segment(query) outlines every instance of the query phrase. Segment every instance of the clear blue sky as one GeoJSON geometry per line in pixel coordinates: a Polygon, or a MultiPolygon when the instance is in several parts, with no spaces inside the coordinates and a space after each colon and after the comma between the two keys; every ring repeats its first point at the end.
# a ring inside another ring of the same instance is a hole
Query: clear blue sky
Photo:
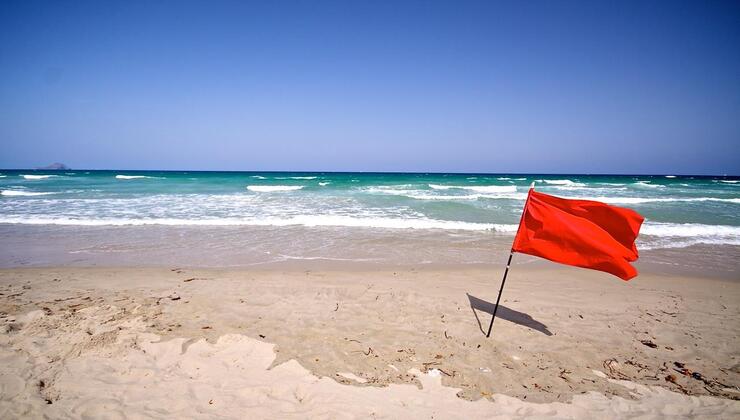
{"type": "Polygon", "coordinates": [[[29,168],[59,161],[76,168],[144,169],[511,172],[740,174],[740,1],[613,1],[410,2],[392,1],[303,1],[299,2],[135,1],[48,2],[0,1],[0,168],[29,168]]]}

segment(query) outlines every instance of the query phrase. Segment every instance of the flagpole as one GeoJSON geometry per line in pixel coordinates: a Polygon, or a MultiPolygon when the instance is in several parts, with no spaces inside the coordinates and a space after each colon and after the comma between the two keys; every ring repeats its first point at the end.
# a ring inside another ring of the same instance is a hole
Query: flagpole
{"type": "Polygon", "coordinates": [[[492,330],[493,325],[499,305],[500,300],[505,283],[508,273],[513,255],[513,249],[512,249],[508,258],[507,265],[503,277],[497,299],[493,314],[492,313],[492,318],[490,322],[488,331],[486,337],[489,338],[492,330]]]}
{"type": "MultiPolygon", "coordinates": [[[[511,263],[514,251],[513,243],[512,245],[505,270],[502,280],[496,303],[492,317],[486,337],[489,338],[492,331],[493,324],[496,317],[497,312],[499,305],[500,300],[511,263]]],[[[521,225],[522,221],[526,212],[529,201],[529,193],[520,219],[519,227],[517,231],[517,236],[521,225]]],[[[530,194],[534,187],[535,183],[533,181],[530,186],[530,194]]],[[[516,235],[515,238],[516,241],[516,235]]]]}

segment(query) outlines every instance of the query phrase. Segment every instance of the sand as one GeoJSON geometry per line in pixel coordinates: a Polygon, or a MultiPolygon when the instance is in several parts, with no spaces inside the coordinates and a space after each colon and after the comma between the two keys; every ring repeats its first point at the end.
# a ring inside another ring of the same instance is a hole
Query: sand
{"type": "Polygon", "coordinates": [[[596,272],[552,265],[543,269],[516,265],[509,278],[492,339],[484,337],[501,272],[489,269],[438,269],[301,271],[294,268],[262,270],[216,270],[169,268],[46,268],[0,269],[0,418],[449,418],[592,418],[671,417],[738,418],[740,414],[740,339],[740,282],[732,278],[702,278],[644,273],[630,283],[596,272]]]}

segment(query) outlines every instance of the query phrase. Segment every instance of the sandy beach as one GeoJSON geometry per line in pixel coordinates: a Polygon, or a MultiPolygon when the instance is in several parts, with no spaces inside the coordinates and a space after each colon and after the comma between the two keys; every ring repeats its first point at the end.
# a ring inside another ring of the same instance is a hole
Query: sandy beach
{"type": "Polygon", "coordinates": [[[509,2],[505,1],[8,1],[0,5],[0,420],[31,419],[267,419],[708,419],[740,419],[740,1],[509,2]]]}
{"type": "Polygon", "coordinates": [[[605,274],[548,264],[514,266],[490,340],[485,335],[501,273],[500,269],[440,269],[436,268],[300,270],[290,266],[262,270],[110,267],[12,268],[0,270],[0,417],[5,418],[244,418],[509,418],[526,417],[591,418],[670,417],[737,418],[740,414],[740,373],[738,328],[740,320],[740,283],[731,276],[710,278],[644,273],[631,282],[623,282],[605,274]]]}

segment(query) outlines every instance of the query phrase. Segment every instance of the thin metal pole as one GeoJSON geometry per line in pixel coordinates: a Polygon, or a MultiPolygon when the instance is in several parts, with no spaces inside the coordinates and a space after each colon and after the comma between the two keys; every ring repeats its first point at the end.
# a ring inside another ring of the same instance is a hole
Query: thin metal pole
{"type": "Polygon", "coordinates": [[[499,305],[500,300],[505,283],[511,262],[513,255],[513,249],[510,253],[507,263],[507,265],[504,273],[499,292],[494,310],[487,334],[487,338],[489,338],[491,333],[493,324],[496,317],[496,315],[499,305]]]}
{"type": "Polygon", "coordinates": [[[499,292],[494,310],[492,317],[486,337],[489,338],[492,330],[493,325],[499,305],[500,300],[505,283],[511,263],[514,251],[514,246],[516,242],[516,238],[518,237],[521,226],[525,216],[532,192],[535,186],[535,182],[533,181],[530,186],[527,197],[522,213],[516,235],[513,243],[502,280],[499,292]]]}

